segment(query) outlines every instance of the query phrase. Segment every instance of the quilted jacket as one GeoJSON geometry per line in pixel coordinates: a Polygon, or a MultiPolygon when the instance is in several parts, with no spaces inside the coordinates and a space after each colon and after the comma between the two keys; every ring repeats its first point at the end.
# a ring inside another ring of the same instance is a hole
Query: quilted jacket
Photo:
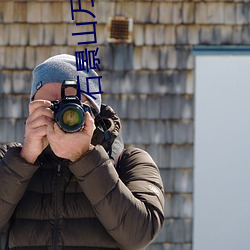
{"type": "Polygon", "coordinates": [[[121,249],[132,250],[143,249],[155,238],[162,226],[164,221],[163,208],[163,187],[159,171],[154,161],[145,151],[137,148],[124,149],[119,136],[120,124],[119,119],[110,107],[102,106],[102,115],[111,135],[110,143],[111,149],[101,135],[101,130],[97,128],[92,142],[95,146],[94,150],[86,154],[75,163],[71,163],[67,160],[55,156],[48,146],[37,159],[34,165],[27,163],[20,155],[22,145],[18,143],[3,145],[0,150],[0,225],[1,249],[38,250],[47,250],[110,249],[121,249]]]}

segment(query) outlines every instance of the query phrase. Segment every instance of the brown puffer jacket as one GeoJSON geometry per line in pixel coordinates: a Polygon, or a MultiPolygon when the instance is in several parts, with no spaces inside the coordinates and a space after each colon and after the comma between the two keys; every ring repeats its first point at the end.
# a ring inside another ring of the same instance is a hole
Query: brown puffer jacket
{"type": "MultiPolygon", "coordinates": [[[[15,143],[8,145],[3,145],[0,150],[0,234],[2,245],[7,241],[7,249],[51,250],[106,249],[117,249],[136,250],[145,248],[155,237],[161,228],[164,220],[163,209],[163,187],[158,168],[152,159],[145,151],[134,148],[123,150],[121,142],[115,143],[120,125],[119,120],[112,110],[106,106],[102,106],[102,113],[109,124],[111,135],[110,140],[116,149],[112,148],[112,160],[110,160],[108,154],[104,148],[108,148],[108,145],[100,146],[95,136],[95,149],[89,152],[76,162],[71,164],[67,160],[56,157],[49,148],[45,149],[34,165],[29,164],[20,157],[21,144],[15,143]]],[[[98,123],[96,132],[98,133],[98,123]]]]}

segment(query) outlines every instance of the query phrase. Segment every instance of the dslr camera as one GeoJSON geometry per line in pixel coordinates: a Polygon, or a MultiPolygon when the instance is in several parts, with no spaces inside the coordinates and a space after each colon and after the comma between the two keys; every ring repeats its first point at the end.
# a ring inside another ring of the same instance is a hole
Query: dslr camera
{"type": "Polygon", "coordinates": [[[79,97],[81,93],[80,92],[78,86],[77,81],[73,80],[66,80],[62,83],[61,90],[61,101],[52,101],[52,106],[49,108],[54,111],[55,115],[54,120],[63,131],[68,133],[72,133],[80,131],[84,127],[86,119],[86,112],[92,113],[91,107],[89,105],[81,103],[79,97]],[[72,95],[73,92],[76,95],[72,95]],[[69,93],[69,95],[66,94],[69,93]]]}

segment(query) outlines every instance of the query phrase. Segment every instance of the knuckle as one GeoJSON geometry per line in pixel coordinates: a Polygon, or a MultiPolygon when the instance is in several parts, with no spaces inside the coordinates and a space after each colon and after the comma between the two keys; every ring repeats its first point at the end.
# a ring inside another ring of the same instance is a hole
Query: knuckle
{"type": "Polygon", "coordinates": [[[40,119],[40,123],[44,125],[47,124],[47,120],[45,116],[42,116],[38,119],[40,119]]]}

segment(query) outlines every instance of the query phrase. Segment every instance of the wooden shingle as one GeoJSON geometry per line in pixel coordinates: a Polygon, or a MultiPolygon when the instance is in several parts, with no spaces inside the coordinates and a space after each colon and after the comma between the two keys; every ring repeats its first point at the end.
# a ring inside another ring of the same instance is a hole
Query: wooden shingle
{"type": "Polygon", "coordinates": [[[233,3],[228,2],[230,3],[225,3],[224,6],[224,21],[223,23],[227,25],[229,24],[230,25],[235,24],[236,16],[236,5],[233,3]]]}
{"type": "Polygon", "coordinates": [[[151,9],[150,7],[151,12],[150,13],[150,23],[154,23],[154,24],[158,23],[159,19],[159,8],[160,4],[158,2],[152,1],[151,4],[151,9]]]}
{"type": "Polygon", "coordinates": [[[182,19],[184,24],[193,24],[195,19],[195,3],[193,2],[183,2],[182,11],[182,19]]]}
{"type": "Polygon", "coordinates": [[[157,6],[156,5],[152,5],[151,2],[142,2],[136,1],[133,6],[136,10],[134,19],[135,23],[148,23],[150,22],[150,18],[154,16],[152,15],[151,14],[152,10],[152,6],[153,8],[157,8],[157,6]]]}
{"type": "Polygon", "coordinates": [[[164,75],[165,73],[161,71],[154,71],[149,74],[149,78],[148,80],[150,88],[148,93],[150,93],[158,95],[164,95],[168,93],[169,93],[169,82],[167,81],[165,81],[164,75]]]}
{"type": "MultiPolygon", "coordinates": [[[[72,22],[76,23],[91,22],[96,21],[97,15],[96,9],[98,8],[92,8],[92,6],[91,1],[81,1],[81,6],[83,10],[86,10],[92,13],[92,14],[90,14],[86,12],[74,12],[74,21],[72,22]],[[96,18],[95,19],[92,15],[93,14],[96,16],[96,18]]],[[[75,10],[79,9],[78,1],[74,1],[74,8],[75,10]]],[[[71,16],[71,8],[69,3],[68,5],[68,11],[70,14],[71,16]]],[[[72,18],[71,19],[72,21],[72,18]]]]}
{"type": "Polygon", "coordinates": [[[24,139],[24,136],[23,136],[25,132],[25,123],[26,119],[19,119],[17,120],[16,120],[14,129],[15,131],[15,140],[19,142],[23,143],[24,139]]]}
{"type": "Polygon", "coordinates": [[[173,215],[173,196],[169,193],[165,194],[164,197],[165,201],[164,206],[164,212],[165,218],[171,218],[173,215]]]}
{"type": "Polygon", "coordinates": [[[97,21],[98,24],[106,24],[108,16],[114,16],[115,14],[115,12],[116,2],[106,1],[108,2],[101,1],[97,1],[99,2],[95,2],[95,7],[90,9],[93,10],[96,16],[95,21],[97,21]]]}
{"type": "Polygon", "coordinates": [[[144,25],[140,24],[135,24],[134,27],[133,38],[135,39],[133,39],[136,46],[140,46],[144,45],[144,25]]]}
{"type": "Polygon", "coordinates": [[[142,48],[140,47],[136,47],[134,48],[133,61],[133,66],[134,70],[138,70],[142,69],[142,48]]]}
{"type": "Polygon", "coordinates": [[[178,24],[182,23],[182,3],[180,2],[160,2],[159,11],[159,23],[168,24],[178,24]]]}
{"type": "Polygon", "coordinates": [[[242,44],[245,45],[249,45],[250,37],[250,26],[248,25],[244,25],[242,28],[242,44]]]}
{"type": "MultiPolygon", "coordinates": [[[[114,15],[117,16],[131,17],[131,18],[135,19],[135,22],[139,21],[140,23],[140,15],[141,15],[140,13],[138,17],[137,8],[137,3],[130,1],[120,1],[122,2],[117,1],[116,3],[115,1],[114,12],[113,14],[111,5],[110,8],[106,10],[106,15],[107,14],[110,16],[114,15]]],[[[144,13],[145,15],[149,15],[148,12],[149,11],[146,4],[146,6],[144,6],[144,13]]],[[[109,6],[108,4],[106,7],[106,8],[110,7],[109,6]]],[[[98,12],[98,15],[101,15],[101,13],[99,14],[98,12]]],[[[104,15],[105,13],[105,12],[103,13],[104,15]]],[[[106,16],[107,18],[107,15],[106,16]]]]}
{"type": "Polygon", "coordinates": [[[166,33],[165,35],[166,30],[166,26],[164,25],[157,24],[159,25],[154,25],[154,31],[153,35],[154,41],[153,39],[153,44],[157,46],[158,45],[162,45],[166,44],[166,33]]]}
{"type": "Polygon", "coordinates": [[[132,93],[139,94],[146,94],[151,93],[151,90],[150,85],[152,84],[149,80],[149,72],[147,71],[142,71],[140,72],[136,72],[134,81],[132,82],[131,80],[130,84],[131,92],[130,90],[131,95],[132,93]]]}
{"type": "Polygon", "coordinates": [[[23,45],[23,46],[27,45],[28,41],[28,29],[26,24],[13,24],[9,25],[9,32],[10,30],[9,39],[9,45],[23,45]]]}
{"type": "Polygon", "coordinates": [[[113,69],[116,70],[124,70],[125,68],[126,61],[127,55],[127,49],[126,45],[120,44],[118,46],[114,46],[112,49],[113,57],[113,69]]]}
{"type": "MultiPolygon", "coordinates": [[[[180,121],[172,122],[173,131],[172,129],[173,136],[173,140],[172,143],[181,145],[183,144],[187,145],[189,144],[193,144],[193,135],[194,137],[193,130],[193,122],[190,120],[182,120],[184,121],[180,121]]],[[[188,167],[191,167],[192,165],[192,159],[189,159],[189,162],[188,167]]],[[[182,166],[182,164],[178,164],[181,166],[182,166]]]]}
{"type": "Polygon", "coordinates": [[[174,194],[172,199],[173,207],[173,212],[172,216],[176,218],[192,218],[193,212],[193,202],[192,195],[190,194],[174,194]]]}
{"type": "Polygon", "coordinates": [[[198,24],[206,24],[207,22],[207,3],[203,2],[198,2],[197,4],[196,2],[195,9],[195,23],[198,24]]]}
{"type": "Polygon", "coordinates": [[[25,49],[25,67],[23,68],[31,70],[35,67],[36,57],[36,48],[32,46],[27,46],[25,49]]]}
{"type": "Polygon", "coordinates": [[[41,24],[29,24],[28,27],[28,44],[32,46],[42,45],[44,41],[44,26],[41,24]]]}
{"type": "MultiPolygon", "coordinates": [[[[192,186],[193,180],[193,171],[189,169],[177,169],[179,170],[175,170],[174,179],[174,190],[175,192],[188,193],[192,193],[193,191],[193,184],[192,186]]],[[[179,149],[180,148],[175,148],[175,151],[179,149]]]]}
{"type": "Polygon", "coordinates": [[[22,117],[22,98],[21,96],[7,95],[5,97],[4,95],[1,105],[3,105],[3,116],[6,118],[11,118],[9,119],[18,118],[22,117]]]}
{"type": "Polygon", "coordinates": [[[9,34],[10,32],[9,25],[5,24],[1,24],[0,22],[0,46],[5,46],[9,44],[9,34]]]}
{"type": "Polygon", "coordinates": [[[14,22],[17,23],[15,22],[25,23],[27,20],[27,2],[15,2],[14,5],[14,13],[13,18],[14,16],[14,22]]]}
{"type": "Polygon", "coordinates": [[[170,69],[176,69],[178,65],[177,56],[177,52],[174,46],[169,46],[167,49],[167,65],[166,63],[165,68],[170,69]]]}
{"type": "MultiPolygon", "coordinates": [[[[151,120],[147,121],[146,125],[147,131],[147,136],[149,139],[149,144],[159,145],[163,145],[167,143],[167,136],[165,122],[162,120],[157,119],[155,120],[151,120]]],[[[156,111],[152,107],[151,108],[151,112],[153,113],[156,111]]],[[[156,107],[157,109],[157,104],[156,107]]]]}
{"type": "Polygon", "coordinates": [[[169,241],[173,243],[175,243],[190,242],[192,239],[192,220],[190,219],[176,219],[172,221],[169,223],[171,234],[169,234],[169,241]]]}
{"type": "MultiPolygon", "coordinates": [[[[108,76],[108,78],[110,82],[110,89],[109,93],[114,94],[118,94],[122,93],[122,91],[121,89],[123,85],[123,82],[125,75],[123,71],[115,71],[111,73],[113,74],[106,74],[110,76],[110,79],[108,76]]],[[[99,72],[99,74],[101,74],[103,78],[104,80],[106,76],[104,75],[103,77],[103,72],[99,72]]],[[[103,89],[104,92],[108,91],[105,89],[103,89]]]]}
{"type": "MultiPolygon", "coordinates": [[[[43,2],[41,5],[41,19],[43,23],[51,23],[55,22],[55,20],[56,16],[61,15],[61,10],[59,9],[56,10],[52,7],[56,4],[51,1],[49,2],[43,2]]],[[[61,5],[60,6],[61,8],[61,5]]]]}
{"type": "MultiPolygon", "coordinates": [[[[193,164],[193,148],[191,145],[187,145],[173,145],[171,148],[171,167],[174,168],[192,168],[193,164]]],[[[188,185],[192,183],[189,182],[188,185]]],[[[181,182],[180,185],[182,185],[181,182]]],[[[183,192],[185,192],[184,190],[183,192]]]]}
{"type": "Polygon", "coordinates": [[[179,45],[184,45],[189,43],[188,38],[189,30],[188,26],[184,25],[180,25],[176,26],[176,44],[179,45]]]}
{"type": "Polygon", "coordinates": [[[230,44],[232,42],[233,38],[233,27],[231,26],[226,26],[222,25],[216,28],[219,29],[220,29],[220,44],[230,44]]]}
{"type": "Polygon", "coordinates": [[[149,96],[147,102],[147,110],[148,114],[147,115],[148,119],[152,119],[159,120],[160,118],[160,98],[157,97],[159,96],[149,96]]]}
{"type": "Polygon", "coordinates": [[[102,24],[98,23],[96,27],[97,31],[97,44],[95,45],[106,45],[107,37],[107,28],[105,24],[102,24]]]}
{"type": "Polygon", "coordinates": [[[30,23],[41,23],[42,21],[42,3],[40,2],[29,1],[28,3],[27,1],[27,22],[30,23]]]}
{"type": "Polygon", "coordinates": [[[74,21],[72,19],[71,11],[71,7],[69,2],[64,1],[62,2],[61,3],[61,11],[62,15],[61,13],[62,22],[65,23],[73,23],[74,21]]]}
{"type": "Polygon", "coordinates": [[[185,86],[186,84],[185,93],[189,95],[195,94],[194,93],[194,74],[193,70],[190,70],[186,72],[186,77],[185,86]]]}
{"type": "Polygon", "coordinates": [[[189,25],[188,28],[188,34],[187,32],[188,40],[188,44],[191,45],[195,45],[199,44],[199,35],[200,27],[197,25],[189,25]]]}
{"type": "Polygon", "coordinates": [[[2,4],[1,9],[1,11],[2,9],[1,14],[3,16],[2,20],[3,18],[3,23],[10,23],[14,22],[14,1],[4,1],[2,4]]]}
{"type": "Polygon", "coordinates": [[[54,43],[52,44],[57,45],[65,45],[67,44],[68,26],[69,25],[63,24],[53,24],[53,33],[55,33],[51,36],[53,37],[54,35],[54,43]]]}
{"type": "Polygon", "coordinates": [[[13,69],[20,69],[20,70],[24,68],[25,62],[25,47],[23,46],[17,46],[19,47],[15,47],[14,52],[14,56],[12,57],[12,61],[14,66],[13,69]]]}
{"type": "Polygon", "coordinates": [[[166,25],[165,28],[165,40],[164,38],[165,43],[163,44],[168,45],[174,45],[176,42],[176,27],[173,25],[166,25]]]}
{"type": "Polygon", "coordinates": [[[3,47],[2,46],[2,50],[1,54],[5,56],[1,57],[5,59],[4,60],[2,59],[3,62],[1,63],[0,64],[4,65],[0,68],[7,69],[13,69],[15,67],[13,57],[14,59],[15,50],[15,46],[14,48],[12,47],[7,46],[5,48],[3,47]]]}
{"type": "Polygon", "coordinates": [[[144,46],[142,49],[142,69],[149,69],[154,70],[159,69],[159,59],[160,51],[158,47],[144,46]]]}
{"type": "MultiPolygon", "coordinates": [[[[112,70],[113,68],[113,51],[111,46],[103,46],[101,47],[99,46],[98,56],[100,60],[100,66],[101,70],[112,70]]],[[[96,49],[96,46],[95,48],[92,49],[96,49]]],[[[79,49],[80,51],[80,46],[79,49]]],[[[77,49],[78,51],[78,48],[77,49]]]]}
{"type": "MultiPolygon", "coordinates": [[[[174,189],[175,173],[175,169],[167,168],[163,168],[165,169],[161,169],[161,174],[163,182],[163,186],[164,186],[165,193],[171,193],[175,191],[174,189]]],[[[146,149],[148,150],[148,146],[146,149]]],[[[154,145],[153,145],[154,147],[156,146],[154,145]]]]}
{"type": "Polygon", "coordinates": [[[207,23],[210,24],[222,24],[224,21],[224,3],[220,2],[214,2],[210,3],[207,3],[207,23]]]}
{"type": "Polygon", "coordinates": [[[13,79],[13,93],[16,94],[28,94],[30,93],[31,77],[30,71],[26,71],[22,70],[23,71],[13,71],[12,76],[13,76],[12,81],[13,79]]]}
{"type": "Polygon", "coordinates": [[[0,23],[3,23],[4,17],[4,2],[0,2],[0,23]]]}
{"type": "Polygon", "coordinates": [[[210,44],[214,45],[213,27],[214,26],[203,26],[199,28],[201,29],[200,30],[199,35],[200,35],[199,42],[201,44],[207,45],[210,44]]]}
{"type": "Polygon", "coordinates": [[[146,24],[145,27],[145,43],[143,44],[148,45],[154,45],[154,40],[156,39],[155,36],[155,27],[156,29],[155,25],[150,24],[146,24]]]}
{"type": "MultiPolygon", "coordinates": [[[[154,146],[157,150],[158,154],[157,163],[161,170],[164,169],[170,168],[171,164],[171,148],[169,145],[171,144],[161,144],[163,145],[158,145],[154,146]]],[[[165,129],[166,133],[166,140],[169,142],[171,142],[171,138],[172,134],[169,132],[171,132],[169,122],[166,122],[165,125],[166,125],[165,129]]],[[[170,192],[173,191],[173,180],[172,181],[172,186],[170,190],[170,185],[167,180],[167,182],[165,186],[167,186],[166,192],[170,192]]],[[[173,179],[175,178],[171,178],[173,179]]]]}
{"type": "MultiPolygon", "coordinates": [[[[130,95],[128,96],[127,109],[128,119],[139,119],[140,117],[140,98],[137,97],[139,96],[134,95],[130,95]]],[[[145,142],[146,141],[142,142],[145,143],[145,142]]]]}
{"type": "MultiPolygon", "coordinates": [[[[12,73],[11,71],[3,70],[2,69],[0,76],[0,84],[1,82],[0,94],[8,94],[12,93],[12,73]]],[[[0,115],[0,117],[3,117],[3,110],[1,109],[3,106],[3,104],[2,103],[0,110],[1,110],[0,115]]],[[[0,52],[0,54],[0,59],[2,56],[0,52]]],[[[0,50],[1,52],[1,47],[0,50]]]]}
{"type": "Polygon", "coordinates": [[[248,3],[248,5],[244,3],[239,3],[234,7],[236,7],[235,12],[236,10],[236,24],[242,25],[245,24],[249,24],[249,10],[250,8],[248,3]]]}
{"type": "MultiPolygon", "coordinates": [[[[15,141],[15,121],[12,117],[11,119],[0,119],[0,128],[1,126],[0,135],[1,141],[2,143],[6,143],[10,142],[15,141]]],[[[3,100],[2,97],[1,100],[3,100]]],[[[0,106],[2,105],[1,103],[0,106]]]]}

